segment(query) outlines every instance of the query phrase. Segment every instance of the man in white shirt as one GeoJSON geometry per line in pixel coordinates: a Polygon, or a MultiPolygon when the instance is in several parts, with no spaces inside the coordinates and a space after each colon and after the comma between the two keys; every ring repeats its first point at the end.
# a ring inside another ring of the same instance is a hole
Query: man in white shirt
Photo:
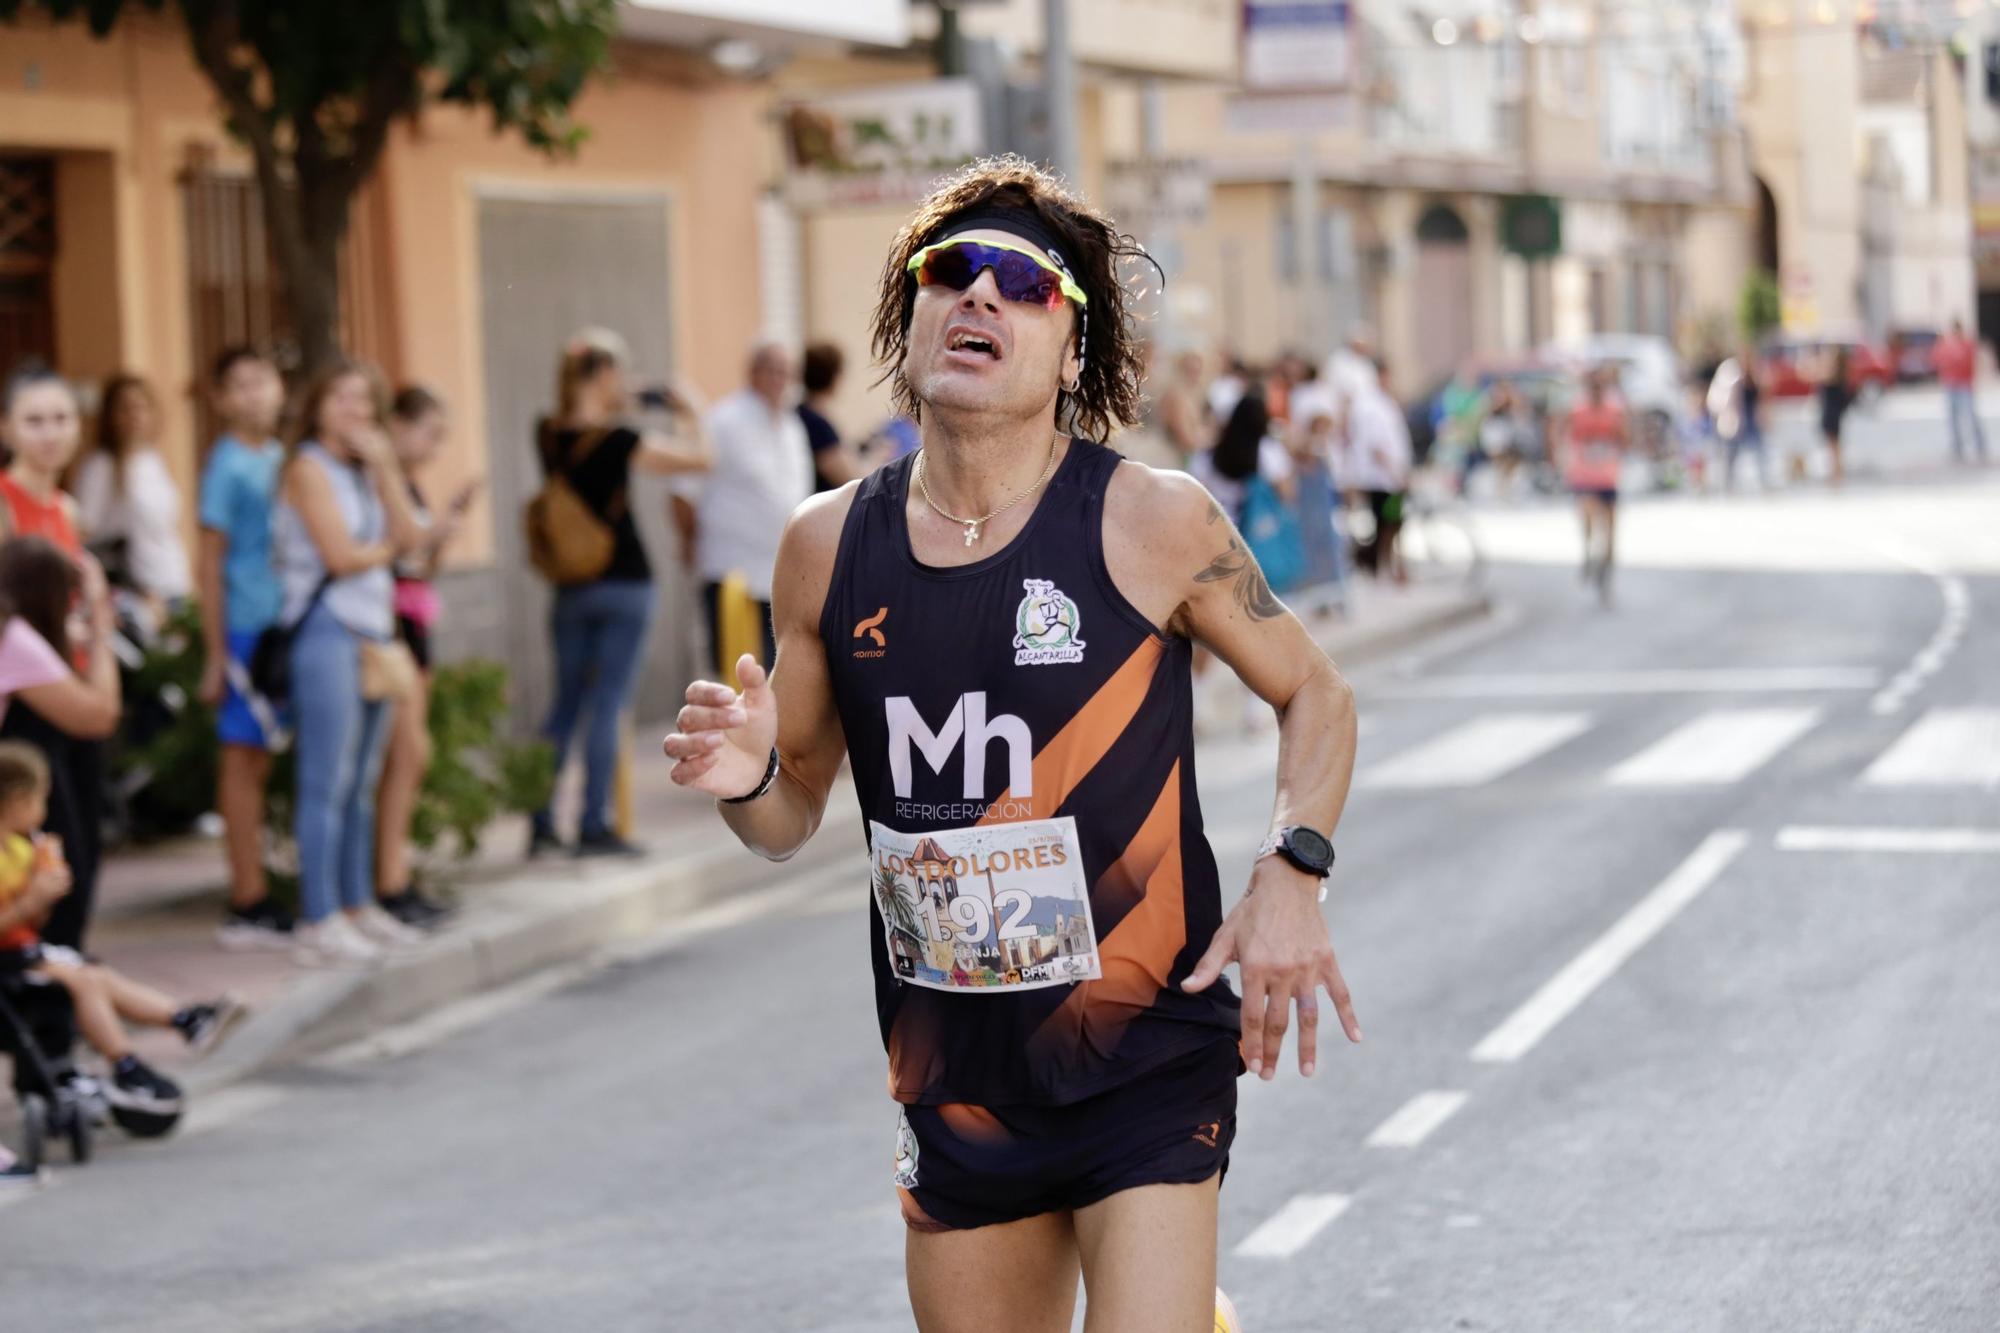
{"type": "Polygon", "coordinates": [[[1388,368],[1378,360],[1374,383],[1359,385],[1348,410],[1348,453],[1345,485],[1365,495],[1375,519],[1376,536],[1358,551],[1358,564],[1403,583],[1408,576],[1397,557],[1396,544],[1413,457],[1412,443],[1402,407],[1388,390],[1388,368]]]}
{"type": "Polygon", "coordinates": [[[770,340],[753,346],[746,387],[716,403],[705,420],[715,462],[706,477],[677,486],[672,507],[685,554],[702,578],[712,652],[720,643],[720,590],[731,573],[741,576],[756,603],[763,632],[762,664],[769,668],[775,655],[769,613],[773,568],[782,531],[792,511],[813,493],[814,470],[806,430],[793,405],[794,363],[789,348],[770,340]]]}

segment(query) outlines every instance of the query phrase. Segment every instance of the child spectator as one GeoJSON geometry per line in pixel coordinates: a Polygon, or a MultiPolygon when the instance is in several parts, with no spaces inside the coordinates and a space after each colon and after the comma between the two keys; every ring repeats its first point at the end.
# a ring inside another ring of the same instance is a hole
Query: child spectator
{"type": "Polygon", "coordinates": [[[274,364],[248,347],[224,350],[213,368],[212,393],[224,430],[211,450],[201,479],[199,586],[207,664],[199,691],[203,702],[219,708],[217,727],[221,748],[217,803],[224,822],[230,881],[230,905],[218,935],[226,948],[290,948],[292,916],[271,902],[263,868],[264,793],[271,768],[274,719],[259,699],[254,706],[246,667],[260,634],[277,619],[282,593],[271,563],[270,528],[275,485],[284,450],[274,435],[283,402],[283,386],[274,364]]]}
{"type": "Polygon", "coordinates": [[[37,929],[72,886],[58,839],[39,836],[46,811],[51,776],[46,760],[36,748],[19,742],[0,742],[0,969],[25,971],[49,977],[69,991],[83,1037],[112,1067],[106,1095],[114,1105],[164,1112],[179,1109],[180,1088],[133,1055],[121,1019],[146,1026],[172,1027],[198,1052],[207,1052],[246,1014],[244,1006],[229,995],[207,1003],[177,1006],[171,999],[67,948],[43,943],[37,929]]]}

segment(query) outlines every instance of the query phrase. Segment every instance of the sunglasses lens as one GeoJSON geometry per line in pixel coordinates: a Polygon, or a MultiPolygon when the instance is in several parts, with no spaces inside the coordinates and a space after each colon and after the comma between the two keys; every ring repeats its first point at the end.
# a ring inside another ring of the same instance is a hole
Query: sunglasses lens
{"type": "Polygon", "coordinates": [[[1001,293],[1008,299],[1052,309],[1061,301],[1060,278],[1027,256],[1012,252],[1000,251],[996,272],[1001,293]]]}
{"type": "Polygon", "coordinates": [[[918,277],[921,285],[940,285],[956,290],[964,290],[976,280],[978,269],[976,262],[964,246],[946,246],[931,250],[919,271],[918,277]]]}
{"type": "Polygon", "coordinates": [[[1000,294],[1007,299],[1054,309],[1063,299],[1060,277],[1024,254],[969,242],[942,246],[930,251],[916,274],[921,286],[939,285],[961,292],[973,284],[982,270],[992,268],[1000,294]]]}

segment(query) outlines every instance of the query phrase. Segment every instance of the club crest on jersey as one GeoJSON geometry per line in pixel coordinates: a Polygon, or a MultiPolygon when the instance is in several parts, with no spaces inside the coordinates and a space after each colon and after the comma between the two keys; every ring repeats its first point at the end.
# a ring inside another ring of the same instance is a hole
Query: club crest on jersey
{"type": "Polygon", "coordinates": [[[1076,602],[1056,588],[1051,580],[1023,579],[1026,594],[1016,613],[1015,662],[1017,666],[1082,662],[1085,644],[1080,636],[1080,612],[1076,602]]]}

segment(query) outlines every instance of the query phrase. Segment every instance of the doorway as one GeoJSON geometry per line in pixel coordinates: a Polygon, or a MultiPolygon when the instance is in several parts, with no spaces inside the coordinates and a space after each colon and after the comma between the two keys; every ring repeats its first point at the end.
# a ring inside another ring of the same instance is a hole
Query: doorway
{"type": "MultiPolygon", "coordinates": [[[[467,596],[460,631],[472,640],[465,648],[504,660],[510,669],[517,726],[530,729],[542,718],[552,693],[553,663],[548,630],[549,589],[531,569],[517,516],[542,483],[534,442],[537,423],[553,406],[558,359],[566,338],[583,327],[600,326],[619,332],[631,349],[634,384],[654,383],[673,366],[668,255],[669,202],[660,194],[576,195],[556,192],[483,190],[477,205],[488,479],[495,513],[494,569],[462,577],[487,583],[482,595],[467,596]]],[[[633,707],[640,718],[660,718],[674,710],[694,666],[699,615],[679,565],[662,482],[637,477],[630,500],[653,564],[657,588],[654,626],[633,707]]]]}

